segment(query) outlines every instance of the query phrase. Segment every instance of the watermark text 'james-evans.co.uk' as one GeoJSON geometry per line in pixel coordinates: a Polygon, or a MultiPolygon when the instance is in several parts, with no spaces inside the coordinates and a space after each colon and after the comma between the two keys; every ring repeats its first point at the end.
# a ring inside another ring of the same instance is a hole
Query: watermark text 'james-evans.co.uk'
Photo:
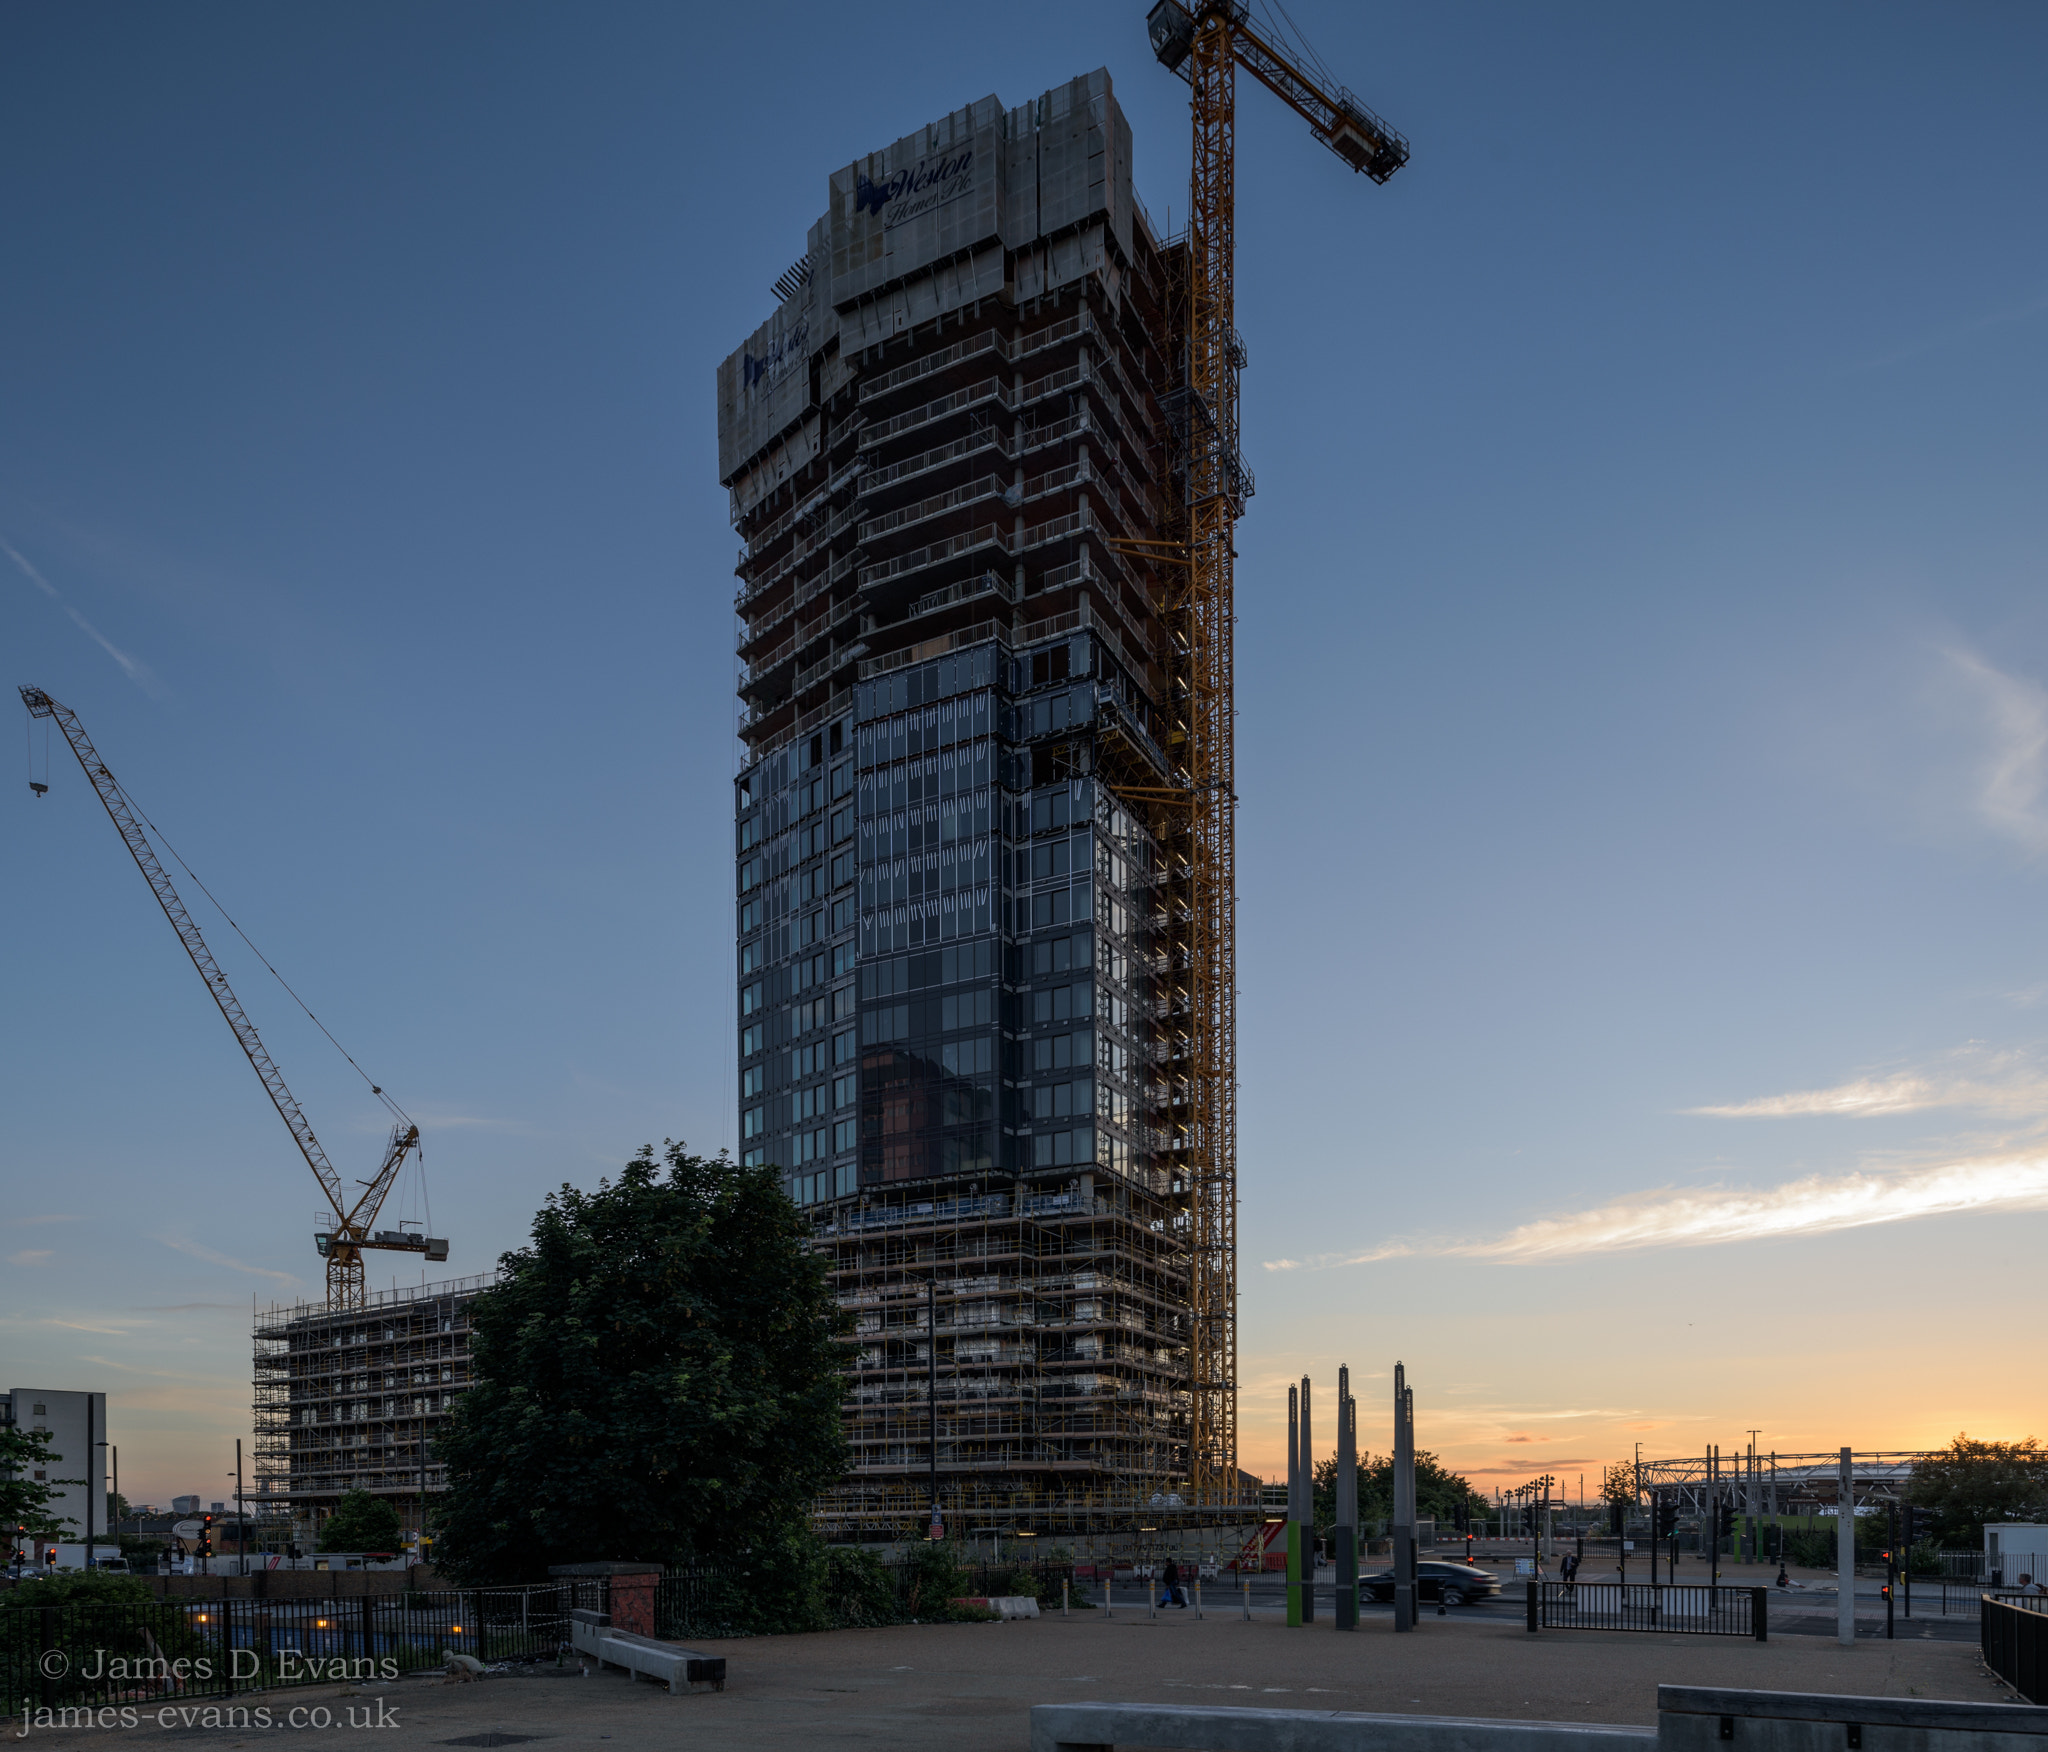
{"type": "Polygon", "coordinates": [[[321,1704],[279,1706],[221,1703],[156,1705],[115,1705],[24,1708],[14,1738],[25,1739],[38,1732],[155,1728],[212,1731],[247,1731],[349,1728],[354,1729],[386,1729],[399,1727],[399,1711],[381,1698],[361,1704],[349,1704],[338,1708],[321,1704]]]}

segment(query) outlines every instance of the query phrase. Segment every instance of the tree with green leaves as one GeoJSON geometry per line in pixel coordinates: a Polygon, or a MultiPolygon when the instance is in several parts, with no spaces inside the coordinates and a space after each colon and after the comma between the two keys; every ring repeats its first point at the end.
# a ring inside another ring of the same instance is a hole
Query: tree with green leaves
{"type": "MultiPolygon", "coordinates": [[[[1487,1510],[1486,1500],[1465,1478],[1445,1468],[1433,1452],[1418,1450],[1415,1456],[1416,1510],[1419,1518],[1436,1520],[1440,1529],[1456,1525],[1461,1512],[1480,1514],[1487,1510]]],[[[1365,1454],[1358,1462],[1358,1509],[1362,1525],[1391,1520],[1393,1509],[1393,1456],[1365,1454]]],[[[1319,1531],[1335,1525],[1335,1457],[1317,1464],[1314,1470],[1314,1515],[1319,1531]]]]}
{"type": "Polygon", "coordinates": [[[1605,1465],[1600,1490],[1601,1499],[1608,1504],[1613,1528],[1618,1533],[1625,1528],[1627,1515],[1638,1505],[1640,1498],[1638,1469],[1633,1461],[1619,1461],[1605,1465]]]}
{"type": "Polygon", "coordinates": [[[64,1530],[78,1526],[73,1518],[52,1515],[50,1505],[60,1499],[63,1485],[82,1484],[84,1480],[37,1478],[36,1472],[46,1473],[64,1457],[52,1451],[53,1431],[0,1424],[0,1524],[10,1541],[19,1527],[33,1540],[61,1539],[71,1536],[64,1530]]]}
{"type": "MultiPolygon", "coordinates": [[[[1932,1519],[1932,1539],[1950,1549],[1982,1548],[1985,1524],[2048,1520],[2048,1452],[2031,1436],[2017,1442],[1981,1441],[1960,1432],[1944,1450],[1916,1465],[1907,1493],[1910,1501],[1932,1519]]],[[[1926,1520],[1923,1516],[1920,1529],[1925,1537],[1926,1520]]]]}
{"type": "Polygon", "coordinates": [[[396,1553],[403,1541],[400,1514],[392,1502],[359,1489],[346,1493],[321,1528],[318,1549],[325,1552],[396,1553]]]}
{"type": "Polygon", "coordinates": [[[760,1620],[770,1594],[809,1593],[811,1606],[782,1601],[769,1615],[793,1626],[816,1614],[825,1566],[808,1521],[812,1501],[844,1471],[842,1360],[832,1339],[842,1323],[807,1221],[784,1193],[775,1169],[692,1155],[671,1143],[659,1163],[649,1147],[592,1193],[564,1185],[535,1217],[528,1246],[501,1256],[502,1280],[472,1304],[474,1385],[457,1402],[438,1448],[450,1481],[438,1523],[437,1560],[465,1584],[543,1579],[550,1565],[601,1559],[714,1564],[760,1585],[738,1585],[730,1616],[760,1620]]]}

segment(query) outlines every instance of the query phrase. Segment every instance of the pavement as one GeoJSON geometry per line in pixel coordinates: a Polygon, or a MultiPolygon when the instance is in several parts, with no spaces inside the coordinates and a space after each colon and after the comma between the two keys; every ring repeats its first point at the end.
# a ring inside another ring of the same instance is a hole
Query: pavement
{"type": "Polygon", "coordinates": [[[547,1664],[465,1685],[429,1678],[343,1688],[296,1688],[235,1700],[238,1708],[270,1710],[273,1725],[203,1713],[226,1705],[190,1704],[184,1721],[139,1718],[135,1727],[28,1734],[82,1748],[287,1745],[313,1752],[335,1747],[417,1748],[533,1744],[538,1752],[603,1747],[608,1752],[669,1752],[679,1738],[711,1752],[820,1752],[820,1748],[1025,1752],[1032,1703],[1076,1700],[1168,1702],[1430,1713],[1652,1725],[1659,1682],[2009,1702],[2012,1697],[1982,1670],[1974,1646],[1934,1641],[1837,1643],[1810,1635],[1771,1640],[1589,1632],[1526,1633],[1517,1610],[1424,1618],[1415,1634],[1397,1635],[1385,1614],[1367,1616],[1356,1633],[1338,1633],[1328,1622],[1290,1631],[1274,1612],[1225,1607],[1210,1594],[1203,1618],[1184,1610],[1147,1617],[1143,1606],[994,1624],[923,1626],[699,1643],[730,1661],[726,1692],[672,1697],[653,1685],[547,1664]],[[293,1725],[291,1710],[331,1712],[326,1727],[293,1725]]]}

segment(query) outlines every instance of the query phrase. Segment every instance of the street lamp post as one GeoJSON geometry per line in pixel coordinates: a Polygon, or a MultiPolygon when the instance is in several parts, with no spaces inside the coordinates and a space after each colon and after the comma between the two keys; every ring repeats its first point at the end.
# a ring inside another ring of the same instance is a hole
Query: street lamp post
{"type": "Polygon", "coordinates": [[[937,1378],[936,1271],[927,1280],[927,1386],[930,1516],[929,1537],[936,1539],[942,1536],[943,1526],[940,1507],[937,1426],[937,1378]]]}

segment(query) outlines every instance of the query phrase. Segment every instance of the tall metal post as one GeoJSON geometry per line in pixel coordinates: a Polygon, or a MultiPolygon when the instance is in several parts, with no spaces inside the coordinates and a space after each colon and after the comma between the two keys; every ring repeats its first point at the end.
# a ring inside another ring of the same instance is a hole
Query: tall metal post
{"type": "Polygon", "coordinates": [[[1406,1385],[1405,1365],[1397,1361],[1394,1372],[1394,1404],[1395,1416],[1393,1485],[1394,1513],[1395,1631],[1412,1631],[1416,1625],[1415,1498],[1412,1417],[1412,1394],[1406,1385]]]}
{"type": "Polygon", "coordinates": [[[1299,1387],[1291,1385],[1288,1391],[1288,1500],[1285,1530],[1286,1552],[1286,1621],[1289,1626],[1299,1626],[1302,1622],[1300,1604],[1302,1557],[1301,1522],[1300,1436],[1301,1412],[1299,1387]]]}
{"type": "Polygon", "coordinates": [[[1852,1450],[1845,1446],[1839,1450],[1838,1489],[1838,1588],[1837,1639],[1842,1646],[1853,1646],[1855,1639],[1854,1587],[1855,1527],[1852,1450]]]}
{"type": "Polygon", "coordinates": [[[1356,1428],[1357,1406],[1350,1393],[1348,1366],[1341,1366],[1338,1375],[1338,1419],[1333,1540],[1335,1545],[1335,1624],[1340,1631],[1357,1629],[1358,1535],[1356,1428]]]}
{"type": "Polygon", "coordinates": [[[927,1281],[928,1378],[927,1383],[930,1511],[932,1528],[941,1526],[937,1429],[937,1379],[936,1272],[927,1281]]]}
{"type": "Polygon", "coordinates": [[[85,1569],[90,1572],[94,1565],[95,1516],[95,1499],[99,1491],[97,1451],[93,1395],[89,1390],[86,1394],[87,1497],[85,1528],[85,1569]]]}
{"type": "Polygon", "coordinates": [[[1300,1454],[1299,1471],[1302,1491],[1303,1563],[1301,1622],[1305,1625],[1313,1622],[1316,1557],[1314,1488],[1314,1449],[1311,1428],[1311,1380],[1305,1375],[1301,1383],[1300,1454]]]}
{"type": "Polygon", "coordinates": [[[1719,1550],[1723,1507],[1722,1503],[1718,1444],[1709,1444],[1707,1457],[1708,1489],[1707,1537],[1710,1548],[1710,1587],[1718,1587],[1719,1550]]]}

